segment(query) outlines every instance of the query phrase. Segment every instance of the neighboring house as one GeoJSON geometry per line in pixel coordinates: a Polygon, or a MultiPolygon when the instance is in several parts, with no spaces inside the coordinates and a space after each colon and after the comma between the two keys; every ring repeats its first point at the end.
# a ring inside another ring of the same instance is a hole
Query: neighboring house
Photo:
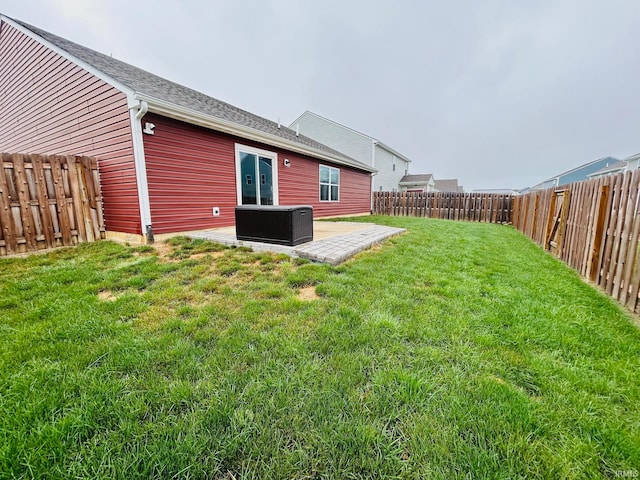
{"type": "Polygon", "coordinates": [[[82,155],[97,157],[99,166],[107,236],[131,241],[150,240],[153,233],[160,234],[234,225],[234,207],[243,204],[280,205],[312,205],[316,217],[370,213],[371,179],[374,168],[278,124],[22,22],[0,16],[0,152],[82,155]]]}
{"type": "Polygon", "coordinates": [[[531,190],[540,190],[560,186],[571,183],[582,181],[588,179],[590,174],[618,162],[618,159],[611,157],[603,157],[552,177],[532,187],[531,190]]]}
{"type": "Polygon", "coordinates": [[[588,175],[589,178],[596,178],[625,172],[627,169],[627,164],[624,160],[620,160],[609,165],[588,175]]]}
{"type": "Polygon", "coordinates": [[[639,168],[640,154],[640,153],[628,157],[623,160],[616,162],[597,171],[589,174],[589,178],[595,178],[622,173],[635,170],[639,168]]]}
{"type": "Polygon", "coordinates": [[[432,174],[415,174],[413,175],[406,175],[401,178],[399,182],[400,191],[411,192],[432,192],[436,191],[434,178],[432,174]]]}
{"type": "Polygon", "coordinates": [[[627,164],[627,170],[634,170],[640,168],[640,153],[638,153],[624,159],[624,160],[627,164]]]}
{"type": "Polygon", "coordinates": [[[435,180],[435,184],[434,187],[436,191],[441,192],[456,192],[463,193],[464,191],[463,187],[458,184],[458,179],[444,179],[440,180],[435,180]]]}
{"type": "Polygon", "coordinates": [[[299,132],[376,169],[377,171],[372,180],[372,191],[394,191],[398,189],[399,182],[403,176],[408,174],[410,159],[376,139],[309,111],[307,111],[290,125],[290,128],[299,132]]]}

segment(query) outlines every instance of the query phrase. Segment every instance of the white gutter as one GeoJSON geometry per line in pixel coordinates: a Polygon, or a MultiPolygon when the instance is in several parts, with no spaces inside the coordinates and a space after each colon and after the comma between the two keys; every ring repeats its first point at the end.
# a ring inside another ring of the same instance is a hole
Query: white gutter
{"type": "Polygon", "coordinates": [[[149,111],[197,125],[286,149],[291,151],[308,155],[340,165],[347,166],[371,173],[377,172],[376,170],[358,162],[354,163],[330,153],[255,129],[217,118],[143,94],[135,93],[132,89],[96,68],[53,44],[41,36],[4,15],[0,15],[0,23],[7,24],[115,88],[126,95],[131,120],[134,157],[142,233],[148,241],[153,241],[150,206],[141,119],[149,111]]]}
{"type": "Polygon", "coordinates": [[[148,110],[148,104],[144,101],[138,101],[129,104],[130,117],[131,121],[134,153],[134,161],[136,173],[136,177],[142,234],[145,236],[147,243],[153,243],[153,236],[147,175],[141,120],[148,110]]]}
{"type": "Polygon", "coordinates": [[[201,126],[262,143],[268,144],[295,152],[312,156],[319,159],[369,172],[375,172],[376,170],[358,162],[351,162],[343,158],[325,151],[255,129],[209,115],[156,98],[136,92],[135,99],[147,102],[149,111],[155,113],[192,124],[201,126]]]}

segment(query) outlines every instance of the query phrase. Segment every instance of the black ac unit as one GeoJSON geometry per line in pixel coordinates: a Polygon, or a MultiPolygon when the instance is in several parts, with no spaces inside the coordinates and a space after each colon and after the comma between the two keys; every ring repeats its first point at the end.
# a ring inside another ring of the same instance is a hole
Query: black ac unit
{"type": "Polygon", "coordinates": [[[313,208],[309,206],[237,206],[235,210],[236,234],[237,239],[293,246],[313,240],[313,208]]]}

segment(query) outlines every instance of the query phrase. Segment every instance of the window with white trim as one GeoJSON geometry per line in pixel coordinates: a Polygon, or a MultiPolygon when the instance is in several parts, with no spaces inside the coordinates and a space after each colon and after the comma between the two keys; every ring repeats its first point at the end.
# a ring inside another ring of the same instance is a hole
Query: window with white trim
{"type": "Polygon", "coordinates": [[[339,201],[339,199],[340,169],[323,165],[319,165],[319,172],[320,201],[331,201],[335,202],[339,201]]]}

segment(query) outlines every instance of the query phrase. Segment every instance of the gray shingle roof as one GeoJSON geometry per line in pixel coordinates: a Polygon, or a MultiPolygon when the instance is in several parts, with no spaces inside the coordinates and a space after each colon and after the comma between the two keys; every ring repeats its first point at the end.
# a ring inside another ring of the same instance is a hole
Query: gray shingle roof
{"type": "Polygon", "coordinates": [[[615,172],[622,170],[627,167],[627,162],[621,160],[613,163],[607,166],[588,175],[589,177],[601,175],[606,173],[615,172]]]}
{"type": "Polygon", "coordinates": [[[278,127],[277,123],[246,111],[187,87],[165,79],[156,75],[38,28],[21,21],[12,19],[15,22],[54,45],[137,93],[142,94],[219,119],[257,130],[308,147],[322,151],[339,158],[349,165],[368,171],[372,171],[371,167],[304,135],[296,135],[295,131],[283,126],[278,127]]]}
{"type": "Polygon", "coordinates": [[[401,184],[406,183],[425,183],[430,181],[433,176],[432,174],[416,174],[412,175],[406,175],[402,177],[399,183],[401,184]]]}

